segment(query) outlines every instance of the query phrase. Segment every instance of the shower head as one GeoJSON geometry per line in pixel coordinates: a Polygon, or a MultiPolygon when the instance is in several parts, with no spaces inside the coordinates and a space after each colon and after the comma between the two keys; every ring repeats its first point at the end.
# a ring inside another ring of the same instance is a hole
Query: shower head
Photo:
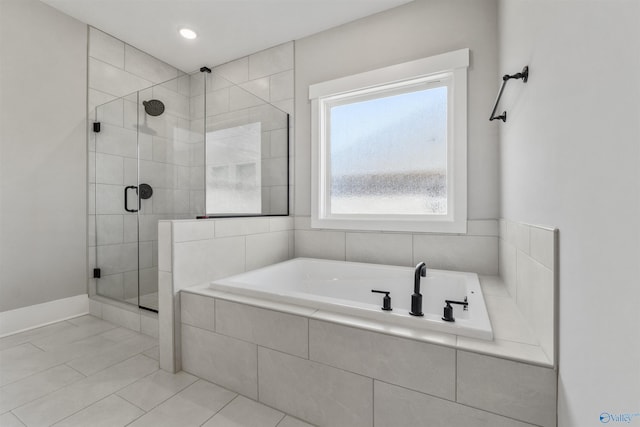
{"type": "Polygon", "coordinates": [[[157,116],[161,115],[164,111],[165,107],[162,101],[154,99],[150,99],[152,100],[142,102],[146,113],[151,116],[157,116]]]}

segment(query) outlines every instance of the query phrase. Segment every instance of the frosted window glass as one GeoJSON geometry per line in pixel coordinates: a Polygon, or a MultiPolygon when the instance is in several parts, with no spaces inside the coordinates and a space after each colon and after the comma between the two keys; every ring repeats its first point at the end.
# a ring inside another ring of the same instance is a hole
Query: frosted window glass
{"type": "Polygon", "coordinates": [[[330,108],[330,210],[332,214],[385,214],[402,215],[447,214],[447,86],[427,89],[334,106],[330,108]]]}

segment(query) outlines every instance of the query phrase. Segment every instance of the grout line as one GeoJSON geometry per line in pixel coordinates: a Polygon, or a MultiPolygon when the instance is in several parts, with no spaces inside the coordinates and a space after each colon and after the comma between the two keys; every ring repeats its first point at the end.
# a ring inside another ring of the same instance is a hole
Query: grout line
{"type": "Polygon", "coordinates": [[[423,395],[450,403],[468,408],[482,412],[488,413],[499,417],[515,421],[519,423],[529,423],[533,427],[542,427],[542,426],[518,419],[506,415],[480,408],[456,401],[452,401],[448,399],[422,392],[419,392],[412,389],[380,380],[374,380],[394,387],[397,387],[408,391],[423,395]]]}
{"type": "MultiPolygon", "coordinates": [[[[283,412],[283,416],[282,417],[277,423],[275,426],[276,427],[278,427],[287,416],[287,414],[283,412]]],[[[282,412],[281,410],[280,412],[282,412]]]]}
{"type": "Polygon", "coordinates": [[[256,401],[260,403],[260,397],[259,378],[259,374],[260,370],[259,365],[259,347],[261,346],[256,344],[256,401]]]}

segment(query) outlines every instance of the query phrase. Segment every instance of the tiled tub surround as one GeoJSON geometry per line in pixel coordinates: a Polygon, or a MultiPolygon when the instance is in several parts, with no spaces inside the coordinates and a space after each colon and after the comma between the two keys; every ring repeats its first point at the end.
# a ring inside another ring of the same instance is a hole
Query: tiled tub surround
{"type": "Polygon", "coordinates": [[[295,256],[404,266],[415,266],[418,262],[426,261],[428,268],[459,271],[467,271],[487,275],[498,275],[498,220],[468,220],[466,234],[405,233],[372,231],[353,231],[322,229],[311,229],[309,216],[295,216],[295,256]]]}
{"type": "Polygon", "coordinates": [[[500,223],[499,257],[500,275],[503,279],[511,296],[533,333],[533,339],[539,343],[549,360],[557,362],[557,320],[558,294],[557,253],[559,233],[557,229],[525,224],[502,219],[500,223]]]}
{"type": "Polygon", "coordinates": [[[181,370],[180,307],[180,290],[196,285],[290,259],[293,255],[293,217],[256,217],[244,218],[160,221],[158,226],[159,240],[158,262],[159,266],[159,327],[160,365],[163,369],[173,372],[181,370]]]}
{"type": "Polygon", "coordinates": [[[556,372],[539,346],[522,343],[529,340],[531,333],[500,280],[494,277],[483,277],[482,282],[496,336],[493,342],[484,341],[435,332],[412,330],[355,317],[212,290],[206,284],[181,291],[181,315],[182,369],[314,424],[336,426],[392,426],[417,425],[442,426],[556,426],[556,372]]]}

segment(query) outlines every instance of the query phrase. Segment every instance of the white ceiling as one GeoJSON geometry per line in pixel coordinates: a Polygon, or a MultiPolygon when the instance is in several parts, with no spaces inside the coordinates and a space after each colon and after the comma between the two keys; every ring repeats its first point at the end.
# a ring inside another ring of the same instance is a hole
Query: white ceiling
{"type": "Polygon", "coordinates": [[[79,20],[106,32],[186,72],[191,72],[204,65],[213,66],[292,40],[304,37],[411,1],[407,0],[41,0],[46,3],[79,20]],[[178,28],[189,27],[200,35],[194,40],[186,40],[178,35],[178,28]]]}

